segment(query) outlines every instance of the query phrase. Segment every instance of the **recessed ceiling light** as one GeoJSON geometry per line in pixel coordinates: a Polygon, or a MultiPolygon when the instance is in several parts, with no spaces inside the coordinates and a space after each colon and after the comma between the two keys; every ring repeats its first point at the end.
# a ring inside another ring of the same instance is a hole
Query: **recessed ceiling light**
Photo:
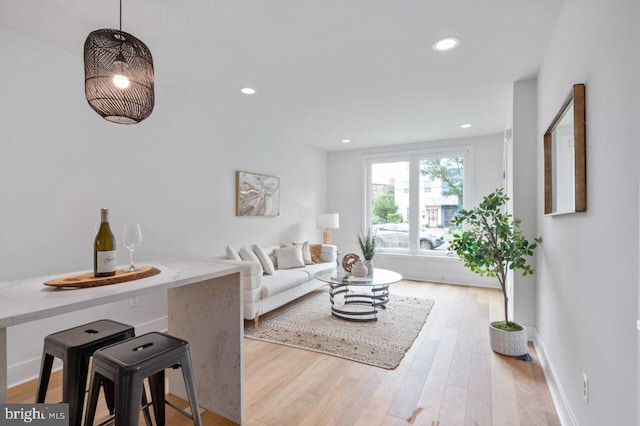
{"type": "Polygon", "coordinates": [[[252,88],[246,87],[239,90],[244,94],[246,94],[251,95],[256,93],[256,90],[252,88]]]}
{"type": "Polygon", "coordinates": [[[349,139],[344,139],[340,142],[344,143],[348,143],[352,141],[349,139]]]}
{"type": "Polygon", "coordinates": [[[469,128],[473,126],[470,124],[463,124],[459,127],[464,128],[469,128]]]}
{"type": "Polygon", "coordinates": [[[450,50],[458,46],[460,42],[458,38],[452,37],[448,37],[439,40],[434,43],[432,47],[436,52],[446,51],[450,50]]]}

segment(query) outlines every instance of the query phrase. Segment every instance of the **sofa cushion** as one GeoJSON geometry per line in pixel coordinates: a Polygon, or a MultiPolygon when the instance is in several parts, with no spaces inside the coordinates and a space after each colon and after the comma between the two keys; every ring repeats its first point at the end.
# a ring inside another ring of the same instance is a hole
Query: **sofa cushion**
{"type": "Polygon", "coordinates": [[[310,265],[305,266],[304,270],[308,275],[308,279],[312,279],[314,278],[316,273],[329,269],[333,269],[337,267],[335,262],[324,262],[322,263],[321,263],[310,265]]]}
{"type": "Polygon", "coordinates": [[[327,245],[323,244],[322,246],[321,244],[321,250],[319,256],[320,260],[324,262],[335,262],[337,257],[337,247],[333,245],[327,245]]]}
{"type": "Polygon", "coordinates": [[[309,246],[312,262],[315,263],[321,263],[322,261],[319,256],[321,251],[322,245],[320,244],[313,244],[309,246]]]}
{"type": "Polygon", "coordinates": [[[234,248],[230,246],[227,246],[226,249],[226,253],[227,259],[234,260],[242,260],[237,250],[234,248]]]}
{"type": "Polygon", "coordinates": [[[277,260],[278,269],[287,269],[300,267],[304,267],[305,265],[302,255],[301,247],[297,246],[286,246],[286,247],[275,249],[275,252],[277,260]]]}
{"type": "Polygon", "coordinates": [[[312,260],[310,249],[310,246],[308,241],[306,241],[302,243],[293,243],[294,246],[298,246],[301,247],[302,254],[305,265],[310,265],[314,263],[312,260]]]}
{"type": "Polygon", "coordinates": [[[252,249],[246,246],[241,246],[243,247],[239,250],[239,254],[242,259],[243,260],[256,262],[259,266],[260,271],[260,275],[262,275],[264,271],[263,269],[260,261],[256,255],[252,250],[252,249]]]}
{"type": "Polygon", "coordinates": [[[265,274],[271,275],[275,272],[275,267],[273,263],[265,250],[260,245],[254,244],[251,248],[258,258],[263,268],[265,274]]]}
{"type": "Polygon", "coordinates": [[[262,277],[261,286],[261,296],[263,299],[297,286],[305,282],[309,279],[307,273],[301,270],[278,270],[272,275],[266,275],[262,277]]]}

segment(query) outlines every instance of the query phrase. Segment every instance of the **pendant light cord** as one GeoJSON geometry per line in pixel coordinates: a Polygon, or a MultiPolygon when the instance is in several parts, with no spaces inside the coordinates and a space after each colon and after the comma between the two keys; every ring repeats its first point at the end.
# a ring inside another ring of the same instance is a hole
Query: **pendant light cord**
{"type": "Polygon", "coordinates": [[[119,24],[119,30],[122,31],[122,0],[120,0],[120,7],[119,24]]]}

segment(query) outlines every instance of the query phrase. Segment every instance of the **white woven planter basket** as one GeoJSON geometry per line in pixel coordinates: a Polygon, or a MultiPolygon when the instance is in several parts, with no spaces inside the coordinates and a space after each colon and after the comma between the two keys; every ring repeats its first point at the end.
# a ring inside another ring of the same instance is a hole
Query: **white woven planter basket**
{"type": "Polygon", "coordinates": [[[528,353],[527,336],[526,328],[523,325],[523,330],[519,331],[506,331],[493,327],[490,323],[489,327],[490,331],[490,343],[492,351],[509,356],[520,356],[528,353]]]}

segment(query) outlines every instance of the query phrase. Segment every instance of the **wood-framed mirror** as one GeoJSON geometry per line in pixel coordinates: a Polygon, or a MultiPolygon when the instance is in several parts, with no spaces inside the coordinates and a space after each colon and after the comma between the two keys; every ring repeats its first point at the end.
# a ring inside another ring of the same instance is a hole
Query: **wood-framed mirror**
{"type": "Polygon", "coordinates": [[[585,84],[575,84],[572,90],[544,135],[544,163],[545,215],[555,215],[586,211],[586,139],[585,84]]]}

